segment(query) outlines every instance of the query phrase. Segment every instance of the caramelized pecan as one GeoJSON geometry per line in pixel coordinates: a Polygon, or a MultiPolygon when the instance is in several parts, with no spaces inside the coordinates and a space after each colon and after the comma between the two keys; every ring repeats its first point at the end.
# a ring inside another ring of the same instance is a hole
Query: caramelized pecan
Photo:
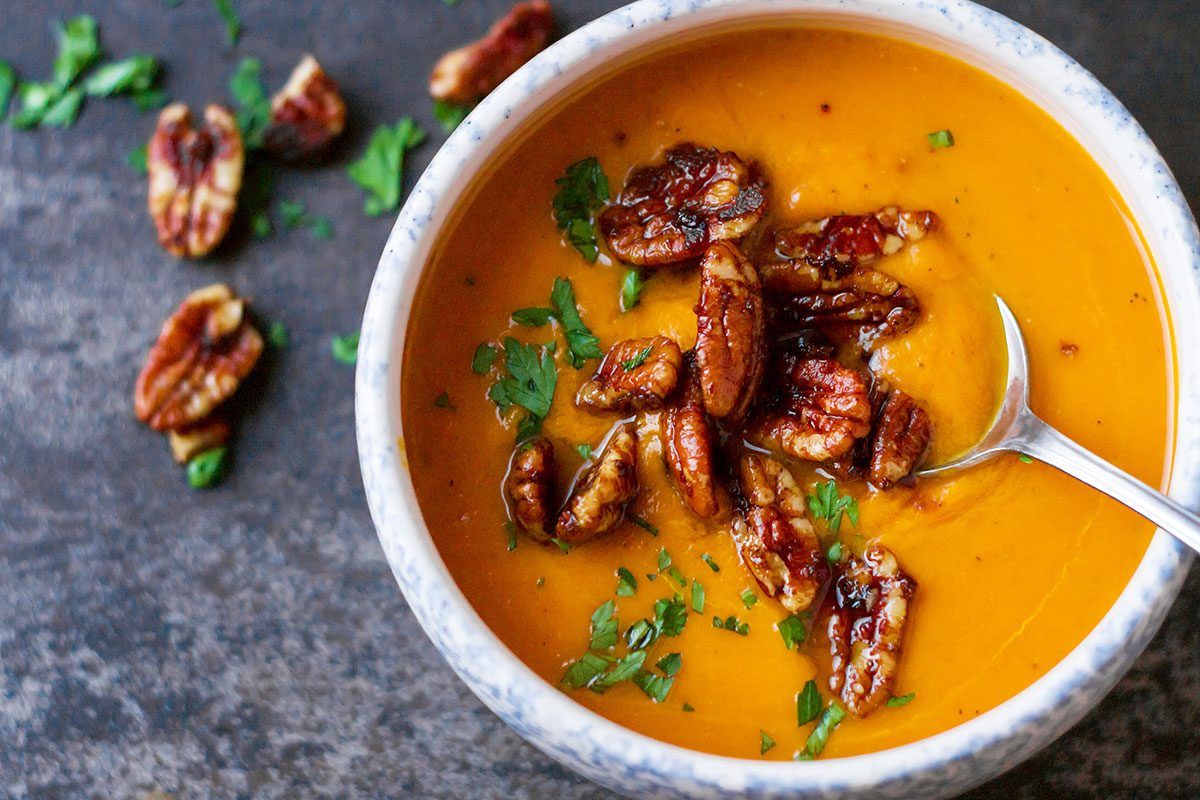
{"type": "Polygon", "coordinates": [[[701,264],[701,294],[696,310],[697,322],[696,358],[705,406],[710,416],[738,421],[745,417],[760,384],[765,356],[765,322],[762,295],[756,270],[732,243],[718,242],[706,249],[701,264]]]}
{"type": "Polygon", "coordinates": [[[688,351],[683,360],[683,371],[679,389],[671,399],[661,416],[662,447],[666,462],[680,494],[691,509],[701,517],[715,517],[720,509],[714,475],[715,452],[711,422],[703,405],[703,398],[694,351],[688,351]]]}
{"type": "Polygon", "coordinates": [[[675,387],[682,359],[682,353],[677,343],[668,337],[655,336],[643,338],[622,340],[612,346],[593,377],[581,386],[576,396],[576,406],[593,411],[633,411],[660,407],[675,387]]]}
{"type": "Polygon", "coordinates": [[[210,105],[205,109],[205,125],[193,129],[191,113],[185,104],[172,104],[162,110],[147,149],[148,191],[148,209],[155,223],[160,245],[174,256],[197,257],[210,253],[226,234],[231,223],[243,177],[244,153],[241,135],[232,114],[222,106],[210,105]]]}
{"type": "Polygon", "coordinates": [[[623,261],[641,266],[660,266],[697,258],[713,242],[740,239],[756,225],[766,211],[765,182],[757,163],[746,164],[734,153],[683,142],[668,150],[663,164],[641,167],[630,176],[615,205],[603,212],[599,218],[600,228],[613,252],[623,261]]]}
{"type": "Polygon", "coordinates": [[[932,431],[932,425],[928,415],[911,396],[899,390],[894,390],[888,395],[876,420],[872,441],[867,476],[871,483],[880,489],[887,490],[895,482],[908,476],[915,468],[928,447],[932,431]]]}
{"type": "Polygon", "coordinates": [[[939,219],[932,211],[901,211],[894,205],[871,214],[857,215],[838,215],[803,223],[797,227],[778,230],[775,234],[775,246],[778,253],[785,258],[802,260],[814,266],[830,264],[849,266],[868,263],[878,258],[898,251],[905,243],[919,240],[936,228],[939,219]]]}
{"type": "Polygon", "coordinates": [[[217,284],[190,293],[164,325],[137,380],[134,399],[136,416],[155,430],[164,431],[185,429],[207,418],[215,408],[234,393],[241,381],[254,367],[263,349],[263,339],[244,317],[244,303],[228,286],[217,284]]]}
{"type": "Polygon", "coordinates": [[[618,525],[624,516],[626,504],[636,496],[638,489],[636,472],[637,462],[636,428],[633,422],[623,422],[616,426],[596,461],[577,481],[564,508],[557,519],[556,536],[569,543],[578,543],[597,537],[618,525]]]}
{"type": "Polygon", "coordinates": [[[800,613],[812,606],[829,577],[828,563],[812,524],[805,515],[805,498],[790,473],[780,462],[759,454],[745,453],[739,460],[739,485],[749,508],[744,517],[736,517],[731,528],[731,534],[743,562],[767,594],[776,599],[791,613],[800,613]]]}
{"type": "Polygon", "coordinates": [[[183,465],[201,453],[224,444],[230,436],[231,428],[226,421],[217,417],[210,417],[182,430],[170,430],[169,435],[169,444],[175,461],[183,465]]]}
{"type": "Polygon", "coordinates": [[[860,557],[853,557],[839,564],[840,573],[834,583],[833,609],[829,619],[828,628],[832,657],[832,667],[829,685],[834,694],[839,694],[848,711],[860,717],[871,713],[890,697],[902,644],[909,602],[917,588],[916,582],[901,571],[894,554],[882,547],[870,546],[860,557]]]}
{"type": "Polygon", "coordinates": [[[263,143],[266,150],[276,157],[286,161],[298,161],[320,155],[345,127],[346,107],[336,83],[329,78],[313,56],[305,55],[293,71],[284,87],[271,100],[271,123],[264,133],[263,143]]]}
{"type": "Polygon", "coordinates": [[[548,0],[531,0],[517,5],[505,16],[496,22],[485,36],[476,42],[445,54],[436,64],[430,77],[429,93],[436,100],[465,105],[479,101],[546,46],[550,40],[554,25],[554,15],[548,0]]]}
{"type": "Polygon", "coordinates": [[[510,515],[517,525],[539,541],[545,541],[550,538],[549,527],[553,518],[554,447],[546,437],[519,444],[513,454],[504,484],[504,492],[510,515]]]}
{"type": "Polygon", "coordinates": [[[897,336],[912,327],[919,319],[920,307],[915,295],[898,281],[882,272],[860,267],[838,278],[828,268],[809,265],[799,261],[763,267],[763,283],[769,290],[787,292],[772,298],[775,325],[791,328],[814,328],[840,341],[856,341],[867,348],[877,340],[897,336]]]}
{"type": "Polygon", "coordinates": [[[805,460],[820,461],[838,458],[849,452],[856,440],[866,436],[870,430],[871,408],[866,377],[860,372],[843,366],[834,359],[808,359],[798,362],[791,375],[790,395],[785,398],[787,412],[769,415],[753,424],[746,432],[747,441],[805,460]]]}

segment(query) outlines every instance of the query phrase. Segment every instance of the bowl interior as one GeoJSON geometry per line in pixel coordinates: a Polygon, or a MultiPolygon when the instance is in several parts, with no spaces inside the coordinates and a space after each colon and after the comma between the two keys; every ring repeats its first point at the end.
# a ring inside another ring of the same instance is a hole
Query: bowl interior
{"type": "Polygon", "coordinates": [[[1128,112],[1081,67],[1044,40],[998,14],[965,2],[910,5],[898,0],[884,2],[779,0],[719,1],[641,0],[575,32],[527,65],[484,101],[442,148],[406,203],[382,257],[364,318],[356,392],[360,458],[369,500],[384,550],[411,607],[453,668],[488,705],[537,746],[593,778],[628,793],[715,796],[851,789],[883,784],[882,796],[900,796],[918,787],[941,794],[961,791],[1019,762],[1078,720],[1116,681],[1149,640],[1182,582],[1189,559],[1182,547],[1160,530],[1121,598],[1085,640],[1046,675],[1023,692],[970,722],[916,743],[880,753],[799,765],[739,760],[684,750],[626,730],[574,703],[519,662],[476,615],[445,568],[423,523],[404,458],[400,384],[405,331],[420,273],[444,224],[494,154],[538,121],[542,110],[663,43],[705,38],[731,27],[778,25],[830,26],[900,38],[947,53],[997,76],[1048,112],[1088,150],[1122,195],[1157,266],[1174,340],[1167,345],[1175,370],[1176,421],[1173,454],[1165,468],[1173,496],[1188,504],[1200,497],[1200,422],[1192,400],[1200,391],[1198,367],[1173,355],[1200,346],[1200,297],[1195,278],[1200,258],[1194,221],[1166,165],[1128,112]],[[953,768],[956,761],[970,756],[971,769],[953,768]]]}

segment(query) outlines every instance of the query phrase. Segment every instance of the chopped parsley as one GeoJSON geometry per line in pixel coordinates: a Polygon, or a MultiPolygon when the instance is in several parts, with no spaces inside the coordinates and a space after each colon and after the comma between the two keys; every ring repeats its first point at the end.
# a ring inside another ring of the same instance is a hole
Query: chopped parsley
{"type": "Polygon", "coordinates": [[[569,553],[573,546],[572,544],[554,536],[550,541],[556,545],[563,553],[569,553]]]}
{"type": "Polygon", "coordinates": [[[648,345],[637,353],[633,358],[620,363],[625,372],[631,371],[643,365],[652,351],[653,345],[648,345]]]}
{"type": "Polygon", "coordinates": [[[691,587],[691,606],[694,612],[699,613],[703,613],[705,602],[705,590],[698,580],[693,579],[691,587]]]}
{"type": "Polygon", "coordinates": [[[630,311],[639,304],[641,295],[646,283],[638,269],[628,269],[622,282],[620,297],[620,308],[623,313],[630,311]]]}
{"type": "Polygon", "coordinates": [[[648,521],[641,517],[633,514],[628,514],[627,517],[630,522],[646,531],[655,537],[659,535],[659,529],[648,521]]]}
{"type": "Polygon", "coordinates": [[[660,670],[668,677],[674,677],[679,671],[682,665],[682,658],[681,654],[677,652],[673,652],[656,662],[655,666],[660,670]]]}
{"type": "Polygon", "coordinates": [[[328,240],[334,236],[334,226],[331,220],[326,217],[307,213],[305,204],[295,201],[282,201],[277,205],[286,229],[307,228],[315,238],[328,240]]]}
{"type": "Polygon", "coordinates": [[[842,542],[839,540],[833,543],[828,549],[826,554],[827,558],[830,562],[837,562],[842,558],[843,548],[842,542]]]}
{"type": "Polygon", "coordinates": [[[617,570],[617,586],[615,592],[617,596],[630,597],[636,594],[638,587],[638,582],[632,572],[622,565],[617,570]]]}
{"type": "Polygon", "coordinates": [[[720,567],[708,553],[702,553],[701,558],[715,574],[720,572],[720,567]]]}
{"type": "Polygon", "coordinates": [[[421,144],[426,138],[425,132],[409,117],[404,117],[393,126],[383,125],[375,130],[361,158],[349,166],[347,172],[351,180],[368,193],[363,207],[366,214],[376,216],[398,208],[401,195],[405,153],[421,144]]]}
{"type": "Polygon", "coordinates": [[[822,706],[822,700],[815,680],[810,679],[805,684],[803,688],[797,695],[797,718],[798,726],[803,726],[813,721],[821,714],[822,706]]]}
{"type": "Polygon", "coordinates": [[[356,331],[350,334],[333,336],[331,340],[331,351],[335,361],[345,366],[354,366],[357,362],[358,349],[360,333],[356,331]]]}
{"type": "Polygon", "coordinates": [[[53,84],[60,90],[66,90],[85,70],[98,60],[101,54],[99,43],[97,22],[91,16],[81,15],[56,25],[55,32],[58,48],[58,52],[53,65],[53,84]]]}
{"type": "Polygon", "coordinates": [[[7,115],[11,98],[17,85],[17,78],[15,72],[7,62],[0,61],[0,120],[7,115]]]}
{"type": "Polygon", "coordinates": [[[593,653],[589,652],[584,654],[581,658],[570,664],[561,680],[561,685],[573,689],[581,688],[590,684],[606,671],[609,665],[609,661],[593,653]]]}
{"type": "Polygon", "coordinates": [[[64,93],[61,97],[46,110],[40,121],[40,125],[48,127],[65,128],[72,126],[77,117],[84,98],[83,90],[79,88],[73,88],[64,93]]]}
{"type": "Polygon", "coordinates": [[[593,449],[592,445],[588,444],[581,444],[576,446],[576,450],[583,459],[586,460],[590,459],[592,455],[593,449]]]}
{"type": "Polygon", "coordinates": [[[224,23],[227,39],[230,46],[236,45],[240,36],[241,28],[241,22],[236,10],[233,0],[214,0],[214,3],[224,23]]]}
{"type": "Polygon", "coordinates": [[[448,410],[453,412],[457,410],[451,401],[447,392],[444,391],[437,396],[433,402],[434,406],[440,408],[448,410]]]}
{"type": "Polygon", "coordinates": [[[602,651],[614,649],[617,638],[618,621],[615,614],[615,603],[611,600],[607,600],[596,609],[591,617],[591,637],[589,649],[593,651],[602,651]]]}
{"type": "Polygon", "coordinates": [[[776,746],[776,741],[764,731],[760,729],[760,754],[764,755],[776,746]]]}
{"type": "Polygon", "coordinates": [[[663,676],[647,671],[642,671],[633,676],[633,683],[643,690],[645,694],[657,703],[664,703],[673,684],[673,678],[663,676]]]}
{"type": "Polygon", "coordinates": [[[289,337],[287,328],[281,321],[273,321],[268,325],[266,338],[270,345],[277,349],[281,349],[286,348],[289,342],[289,337]]]}
{"type": "Polygon", "coordinates": [[[609,199],[609,186],[607,178],[596,158],[592,156],[574,163],[567,167],[562,177],[556,180],[557,192],[553,201],[553,214],[559,229],[565,232],[567,239],[589,263],[594,263],[598,257],[597,234],[594,215],[609,199]]]}
{"type": "Polygon", "coordinates": [[[672,559],[669,553],[665,548],[661,548],[658,554],[658,570],[661,572],[665,570],[672,565],[672,559]]]}
{"type": "Polygon", "coordinates": [[[777,628],[784,642],[786,648],[790,650],[795,645],[802,644],[806,639],[807,633],[805,621],[800,617],[795,615],[791,615],[778,623],[777,628]]]}
{"type": "Polygon", "coordinates": [[[511,319],[521,325],[529,327],[537,327],[544,326],[549,320],[553,313],[551,309],[543,307],[531,307],[515,310],[511,315],[511,319]]]}
{"type": "Polygon", "coordinates": [[[539,589],[544,587],[546,581],[545,577],[539,577],[536,582],[536,585],[539,589]]]}
{"type": "Polygon", "coordinates": [[[1019,453],[1018,457],[1021,462],[1027,464],[1032,464],[1034,461],[1034,459],[1028,455],[1024,453],[1019,453]]]}
{"type": "Polygon", "coordinates": [[[537,418],[544,419],[549,413],[557,382],[557,372],[552,356],[545,349],[521,343],[510,337],[506,337],[504,344],[506,369],[510,375],[499,380],[488,394],[504,411],[512,404],[520,405],[537,418]]]}
{"type": "Polygon", "coordinates": [[[750,609],[758,602],[758,598],[751,589],[746,588],[739,595],[746,609],[750,609]]]}
{"type": "Polygon", "coordinates": [[[953,147],[956,142],[952,133],[949,129],[943,129],[938,131],[932,132],[927,134],[927,139],[930,145],[934,149],[939,149],[953,147]]]}
{"type": "Polygon", "coordinates": [[[691,713],[695,711],[695,709],[690,703],[684,702],[682,705],[682,709],[684,712],[691,713]]]}
{"type": "Polygon", "coordinates": [[[916,696],[915,691],[902,696],[896,696],[889,698],[886,702],[887,707],[894,708],[902,707],[914,700],[916,696]]]}
{"type": "Polygon", "coordinates": [[[553,314],[563,328],[569,351],[569,361],[576,369],[580,369],[586,359],[604,357],[599,345],[599,340],[582,321],[577,305],[573,288],[568,278],[556,277],[552,290],[551,299],[553,314]]]}
{"type": "Polygon", "coordinates": [[[465,119],[472,109],[473,105],[461,105],[449,103],[438,99],[434,104],[433,114],[445,133],[452,133],[465,119]]]}
{"type": "Polygon", "coordinates": [[[589,688],[599,693],[621,682],[632,679],[641,669],[647,656],[644,650],[632,651],[615,663],[612,670],[600,676],[598,680],[592,683],[589,688]]]}
{"type": "Polygon", "coordinates": [[[824,749],[830,736],[844,718],[846,713],[842,706],[834,699],[822,714],[819,722],[807,739],[805,749],[796,755],[796,760],[811,760],[818,756],[824,749]]]}
{"type": "Polygon", "coordinates": [[[518,543],[516,526],[510,521],[506,521],[504,525],[507,541],[507,551],[511,552],[515,550],[518,543]]]}
{"type": "Polygon", "coordinates": [[[496,349],[493,345],[486,343],[481,343],[476,349],[472,357],[471,366],[472,372],[478,375],[482,375],[487,374],[495,361],[497,353],[496,349]]]}
{"type": "Polygon", "coordinates": [[[123,93],[130,93],[136,96],[150,91],[158,72],[158,65],[155,57],[144,54],[136,54],[122,60],[104,64],[90,74],[83,84],[84,91],[90,96],[111,96],[123,93]]]}
{"type": "Polygon", "coordinates": [[[687,620],[687,611],[681,598],[677,596],[669,600],[665,598],[657,600],[654,606],[654,612],[655,616],[654,625],[664,636],[678,636],[685,627],[687,620]]]}
{"type": "Polygon", "coordinates": [[[737,633],[738,635],[745,636],[749,634],[749,627],[748,623],[742,622],[734,615],[730,615],[724,619],[718,616],[714,616],[712,623],[714,628],[721,629],[737,633]]]}
{"type": "Polygon", "coordinates": [[[148,146],[145,144],[129,152],[126,159],[127,164],[137,175],[144,176],[148,174],[148,166],[147,162],[148,154],[148,146]]]}
{"type": "Polygon", "coordinates": [[[195,456],[188,462],[186,472],[188,483],[193,489],[209,488],[218,482],[224,471],[227,449],[223,445],[202,452],[195,456]]]}
{"type": "Polygon", "coordinates": [[[237,123],[247,149],[257,149],[262,147],[264,134],[270,123],[271,111],[269,98],[260,77],[261,64],[258,59],[247,57],[240,61],[228,83],[228,90],[239,107],[235,115],[237,123]]]}
{"type": "Polygon", "coordinates": [[[824,520],[830,532],[836,533],[839,529],[843,513],[848,517],[853,525],[857,527],[859,516],[857,501],[851,495],[840,495],[835,480],[830,480],[822,484],[818,484],[814,493],[807,496],[808,508],[814,518],[824,520]]]}

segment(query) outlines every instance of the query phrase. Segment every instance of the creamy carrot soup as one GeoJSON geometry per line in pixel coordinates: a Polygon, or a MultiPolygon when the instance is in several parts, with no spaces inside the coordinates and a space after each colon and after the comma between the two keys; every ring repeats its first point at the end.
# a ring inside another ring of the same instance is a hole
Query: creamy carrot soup
{"type": "Polygon", "coordinates": [[[1078,143],[1014,89],[950,57],[897,41],[835,30],[776,28],[733,32],[653,54],[604,77],[534,122],[486,169],[455,213],[425,268],[408,332],[403,375],[404,448],[426,522],[449,569],[486,624],[534,671],[595,712],[657,739],[712,753],[766,759],[849,756],[908,743],[982,714],[1037,680],[1083,638],[1111,606],[1147,548],[1152,525],[1051,468],[1006,456],[945,480],[905,477],[971,446],[997,406],[1006,361],[993,293],[1002,295],[1020,318],[1030,349],[1034,409],[1070,436],[1153,485],[1161,483],[1172,421],[1169,333],[1153,267],[1120,196],[1078,143]],[[876,234],[870,253],[828,240],[837,228],[876,234]],[[704,184],[689,200],[656,195],[671,176],[704,184]],[[909,403],[899,423],[890,403],[909,403]]]}

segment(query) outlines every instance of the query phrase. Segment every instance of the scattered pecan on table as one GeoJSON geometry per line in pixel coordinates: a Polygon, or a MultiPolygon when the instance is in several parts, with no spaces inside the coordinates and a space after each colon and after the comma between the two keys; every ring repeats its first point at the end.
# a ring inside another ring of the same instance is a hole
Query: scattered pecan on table
{"type": "Polygon", "coordinates": [[[713,418],[727,418],[732,422],[740,421],[748,412],[760,385],[765,359],[765,319],[762,295],[757,271],[733,243],[718,242],[707,248],[701,262],[701,288],[699,301],[696,307],[697,323],[696,358],[705,408],[713,418]]]}
{"type": "Polygon", "coordinates": [[[615,427],[602,451],[595,461],[577,481],[557,521],[556,536],[564,541],[574,544],[592,539],[616,527],[624,517],[626,505],[638,493],[636,428],[633,422],[622,422],[615,427]]]}
{"type": "Polygon", "coordinates": [[[148,208],[156,226],[160,245],[176,257],[199,257],[210,253],[223,239],[231,223],[243,177],[244,153],[242,138],[233,115],[222,106],[210,105],[205,110],[204,125],[195,129],[188,106],[176,103],[165,107],[160,113],[156,129],[149,142],[147,152],[148,190],[148,208]]]}
{"type": "Polygon", "coordinates": [[[430,78],[429,92],[433,99],[455,104],[466,105],[479,101],[546,46],[551,38],[554,26],[554,12],[546,0],[532,0],[515,6],[507,15],[496,22],[484,37],[471,44],[443,55],[434,68],[430,78]]]}
{"type": "Polygon", "coordinates": [[[838,458],[850,452],[856,441],[868,435],[872,416],[867,376],[830,358],[814,358],[797,361],[791,372],[781,410],[770,413],[750,424],[745,437],[753,443],[803,460],[822,461],[838,458]]]}
{"type": "Polygon", "coordinates": [[[165,323],[136,382],[134,398],[135,413],[139,419],[157,431],[185,431],[207,419],[215,409],[232,395],[257,362],[263,348],[262,337],[245,317],[245,302],[226,285],[214,284],[191,293],[165,323]]]}
{"type": "Polygon", "coordinates": [[[747,234],[765,214],[767,204],[764,178],[757,164],[744,162],[736,154],[683,142],[666,151],[663,164],[641,167],[629,177],[615,204],[599,215],[600,228],[610,248],[624,262],[642,266],[660,266],[698,258],[711,243],[739,239],[747,234]]]}
{"type": "Polygon", "coordinates": [[[553,517],[555,455],[552,443],[547,438],[538,438],[518,445],[514,452],[504,484],[504,492],[512,519],[522,529],[539,541],[549,541],[553,517]]]}
{"type": "Polygon", "coordinates": [[[867,263],[900,250],[905,243],[917,241],[937,228],[938,218],[932,211],[902,211],[893,205],[874,213],[859,215],[838,215],[803,223],[795,227],[776,230],[774,240],[777,252],[785,258],[802,260],[814,266],[833,264],[847,267],[867,263]]]}
{"type": "Polygon", "coordinates": [[[688,506],[699,516],[709,518],[717,516],[720,511],[715,474],[716,453],[712,423],[704,407],[694,350],[683,355],[682,373],[677,390],[662,413],[660,422],[663,453],[676,487],[688,506]]]}
{"type": "Polygon", "coordinates": [[[832,663],[829,685],[833,693],[839,695],[849,712],[861,717],[869,714],[889,698],[894,686],[898,659],[901,652],[909,601],[917,590],[917,583],[901,570],[894,555],[882,546],[870,546],[862,555],[839,563],[828,626],[832,663]]]}
{"type": "Polygon", "coordinates": [[[593,377],[581,386],[576,396],[576,406],[593,411],[615,411],[626,412],[660,407],[676,386],[682,359],[681,351],[676,341],[664,336],[620,340],[611,347],[593,377]]]}
{"type": "Polygon", "coordinates": [[[828,562],[812,524],[806,515],[804,494],[789,471],[777,460],[757,453],[743,453],[738,462],[738,479],[742,497],[747,507],[744,516],[735,516],[731,528],[731,534],[742,560],[767,595],[776,599],[791,613],[802,613],[814,604],[829,578],[828,562]]]}
{"type": "Polygon", "coordinates": [[[263,144],[267,151],[280,160],[294,162],[313,158],[322,154],[345,127],[346,107],[336,83],[328,77],[313,55],[305,55],[293,71],[284,87],[272,98],[270,123],[264,133],[263,144]]]}

